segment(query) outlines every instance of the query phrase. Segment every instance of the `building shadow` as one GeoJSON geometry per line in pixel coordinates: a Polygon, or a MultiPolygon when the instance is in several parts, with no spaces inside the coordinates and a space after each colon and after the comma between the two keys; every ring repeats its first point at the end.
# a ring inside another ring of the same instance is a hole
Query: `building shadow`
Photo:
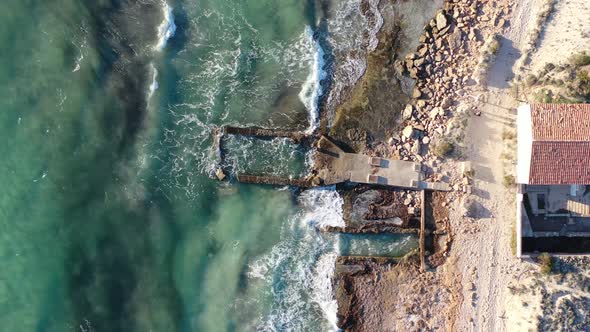
{"type": "Polygon", "coordinates": [[[482,204],[479,202],[475,201],[471,201],[467,209],[467,216],[471,218],[490,218],[493,216],[492,215],[491,211],[482,204]]]}
{"type": "Polygon", "coordinates": [[[499,40],[501,46],[497,54],[496,59],[488,74],[488,86],[504,89],[509,87],[509,82],[512,81],[515,75],[513,71],[513,67],[517,60],[521,55],[521,51],[514,47],[514,42],[500,35],[499,40]]]}
{"type": "Polygon", "coordinates": [[[473,187],[472,190],[472,194],[478,197],[486,200],[490,198],[490,193],[480,188],[473,187]]]}

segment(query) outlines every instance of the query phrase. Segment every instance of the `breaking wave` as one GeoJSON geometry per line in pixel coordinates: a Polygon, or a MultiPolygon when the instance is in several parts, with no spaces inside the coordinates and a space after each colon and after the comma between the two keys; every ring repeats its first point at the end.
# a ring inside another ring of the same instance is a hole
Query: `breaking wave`
{"type": "Polygon", "coordinates": [[[176,30],[176,26],[174,21],[173,8],[169,6],[167,2],[163,1],[162,4],[162,8],[164,19],[158,27],[158,40],[156,46],[155,45],[156,50],[160,50],[164,49],[169,39],[174,36],[176,30]]]}
{"type": "Polygon", "coordinates": [[[363,10],[361,0],[340,1],[334,10],[333,17],[327,21],[330,34],[328,40],[334,48],[335,65],[332,79],[333,84],[327,97],[326,108],[326,116],[329,126],[333,118],[335,109],[339,103],[364,74],[367,67],[366,58],[368,53],[376,49],[379,41],[377,36],[384,22],[379,7],[380,0],[367,0],[368,6],[363,10]]]}
{"type": "Polygon", "coordinates": [[[273,247],[270,253],[262,256],[249,264],[248,278],[261,280],[271,288],[272,304],[271,313],[262,318],[262,323],[256,323],[255,329],[261,331],[280,331],[284,330],[303,331],[310,330],[337,331],[337,304],[332,286],[332,281],[339,246],[338,237],[333,234],[325,234],[317,231],[322,225],[342,225],[342,199],[333,187],[307,190],[300,195],[299,200],[302,211],[289,220],[288,226],[281,235],[281,242],[273,247]],[[322,319],[318,320],[320,312],[322,319]]]}
{"type": "Polygon", "coordinates": [[[308,43],[312,46],[311,51],[313,54],[313,59],[311,62],[310,71],[309,75],[303,85],[299,97],[302,102],[305,106],[309,113],[309,127],[306,132],[311,133],[318,127],[319,113],[319,100],[323,93],[321,81],[325,79],[327,74],[324,69],[324,52],[318,40],[315,39],[313,35],[313,31],[310,27],[306,27],[306,38],[308,39],[308,43]]]}
{"type": "Polygon", "coordinates": [[[305,191],[299,196],[299,203],[306,211],[303,217],[303,221],[319,229],[328,226],[344,226],[343,213],[343,199],[336,190],[334,186],[323,187],[305,191]]]}

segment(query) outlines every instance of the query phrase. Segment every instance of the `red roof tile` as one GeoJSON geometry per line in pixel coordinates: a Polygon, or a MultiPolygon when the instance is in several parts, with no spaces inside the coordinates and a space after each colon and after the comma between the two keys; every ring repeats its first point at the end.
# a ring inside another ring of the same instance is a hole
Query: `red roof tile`
{"type": "Polygon", "coordinates": [[[531,114],[533,133],[533,140],[540,141],[590,141],[590,104],[533,104],[531,107],[531,114]]]}
{"type": "Polygon", "coordinates": [[[547,185],[564,184],[590,184],[590,142],[544,141],[534,141],[532,145],[532,151],[530,171],[529,184],[547,185]]]}

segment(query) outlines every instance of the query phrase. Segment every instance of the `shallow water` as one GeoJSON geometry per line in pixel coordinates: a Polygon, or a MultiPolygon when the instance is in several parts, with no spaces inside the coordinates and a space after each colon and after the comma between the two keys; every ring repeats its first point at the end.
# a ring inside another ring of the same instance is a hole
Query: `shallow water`
{"type": "MultiPolygon", "coordinates": [[[[0,182],[5,190],[0,197],[0,325],[4,331],[326,331],[334,328],[336,311],[330,284],[331,271],[342,240],[340,236],[319,233],[316,227],[342,223],[341,201],[333,187],[307,191],[296,197],[287,189],[220,183],[208,177],[218,161],[213,145],[215,130],[224,125],[253,125],[310,130],[317,124],[317,100],[324,92],[319,81],[341,65],[328,62],[333,49],[324,47],[364,24],[357,13],[358,1],[350,0],[319,4],[296,0],[200,0],[196,1],[122,0],[37,2],[6,0],[0,15],[4,26],[0,32],[4,52],[0,69],[0,123],[3,143],[0,147],[0,182]],[[321,21],[331,28],[329,38],[323,35],[321,21]]],[[[227,166],[230,171],[272,172],[284,176],[304,175],[308,162],[305,151],[285,141],[256,142],[246,138],[230,138],[227,166]]]]}

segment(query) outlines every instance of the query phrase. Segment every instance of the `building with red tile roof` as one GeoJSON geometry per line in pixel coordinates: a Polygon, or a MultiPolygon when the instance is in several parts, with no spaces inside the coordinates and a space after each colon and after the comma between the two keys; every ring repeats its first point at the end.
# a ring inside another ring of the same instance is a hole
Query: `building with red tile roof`
{"type": "Polygon", "coordinates": [[[522,184],[541,185],[590,184],[590,104],[534,104],[521,107],[518,112],[518,153],[517,182],[522,184]]]}
{"type": "Polygon", "coordinates": [[[555,254],[585,254],[590,252],[590,104],[533,104],[520,106],[517,116],[518,146],[517,174],[516,181],[518,185],[517,196],[517,256],[526,255],[537,252],[551,252],[555,254]]]}

